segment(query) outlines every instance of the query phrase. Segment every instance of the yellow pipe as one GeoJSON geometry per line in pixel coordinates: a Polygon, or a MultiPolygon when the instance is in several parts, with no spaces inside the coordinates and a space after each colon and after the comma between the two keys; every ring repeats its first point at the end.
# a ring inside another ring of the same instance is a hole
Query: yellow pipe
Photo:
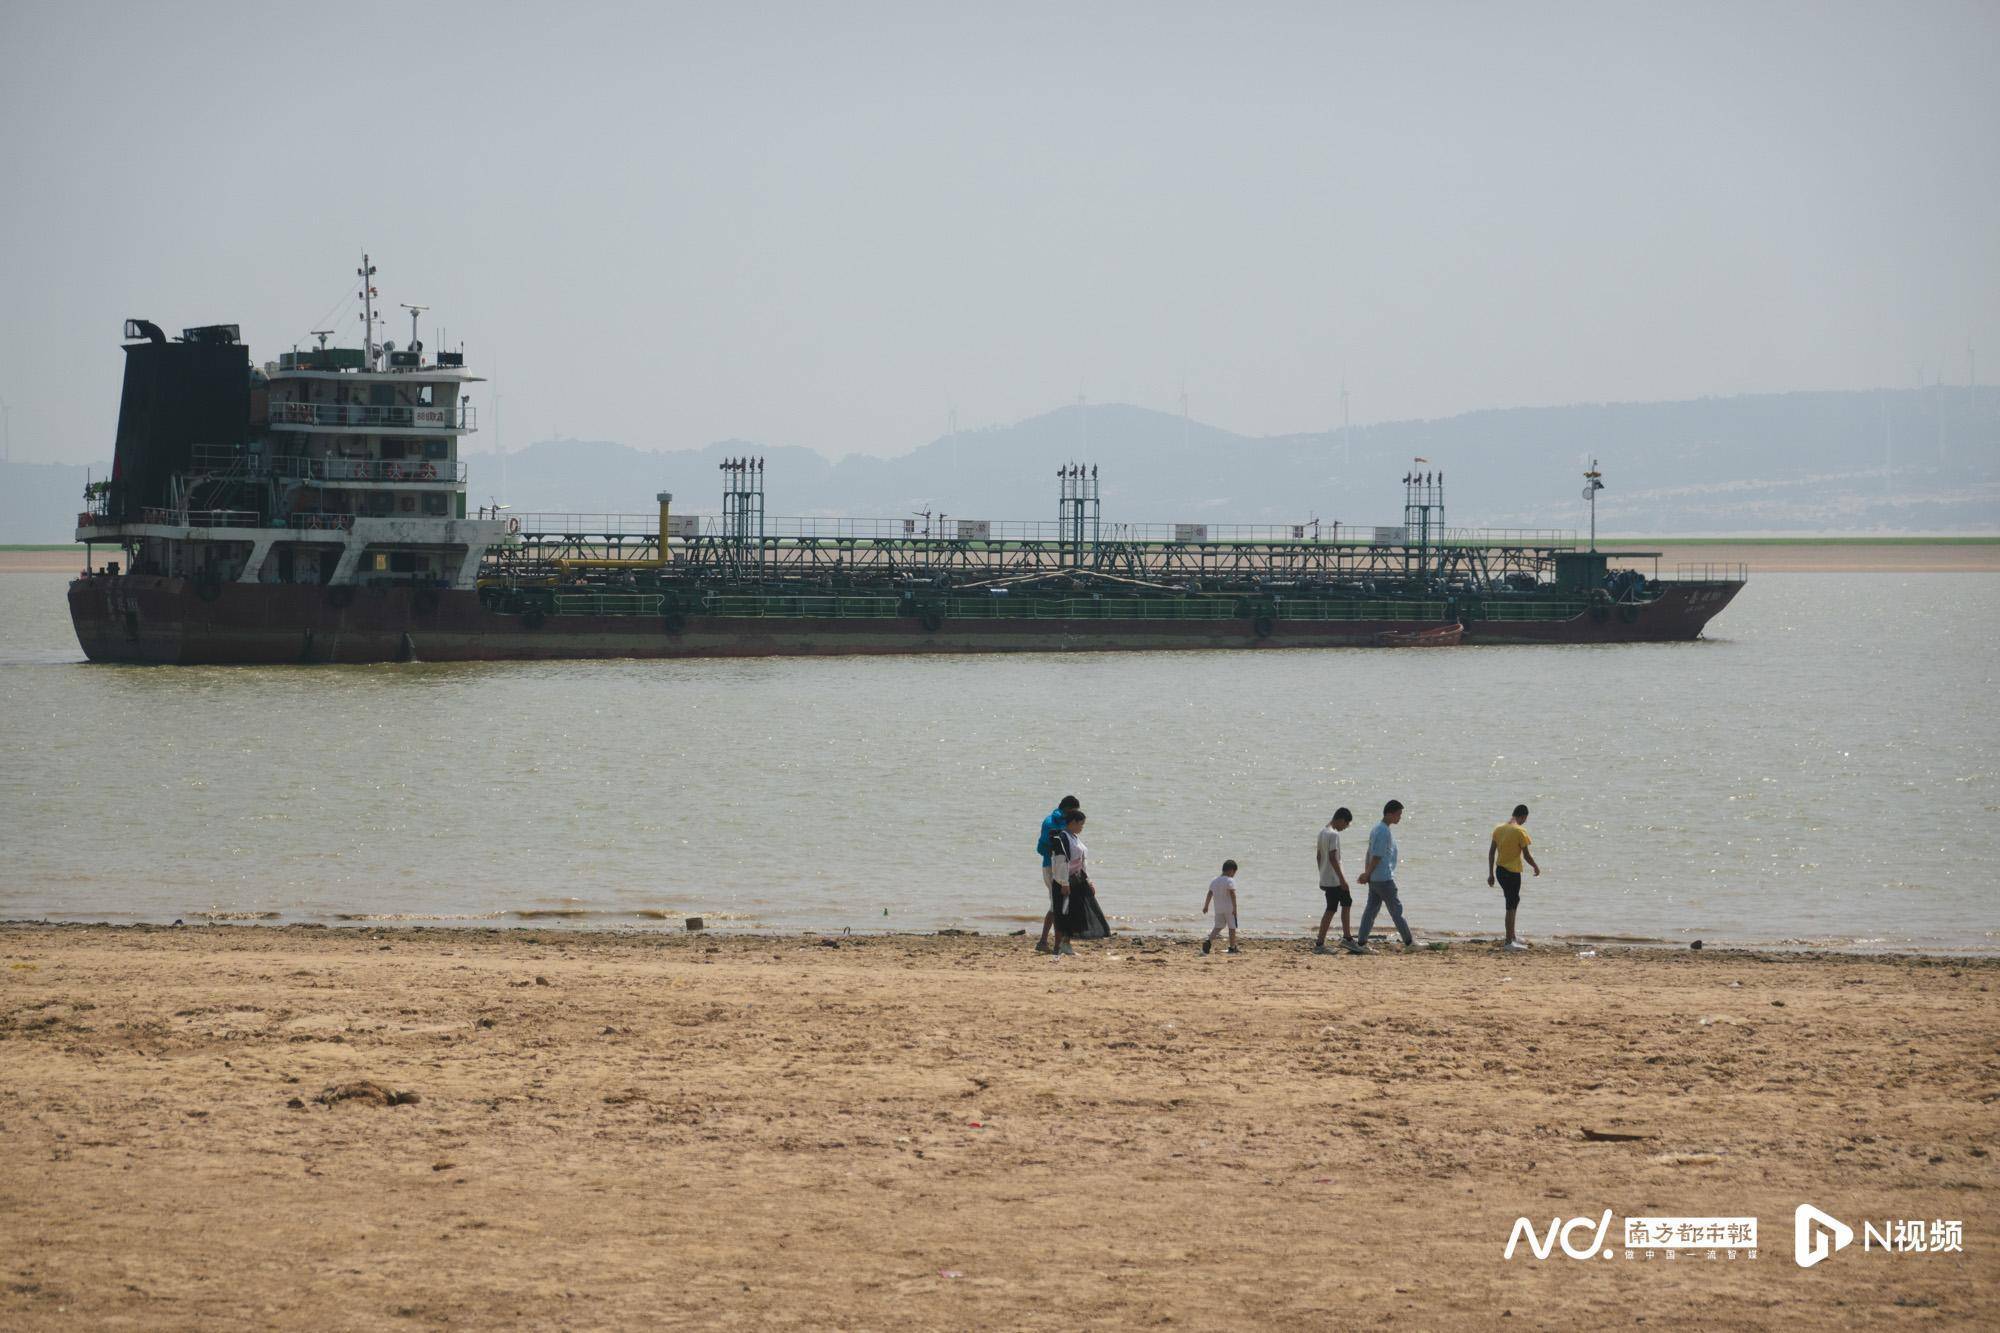
{"type": "Polygon", "coordinates": [[[585,568],[652,569],[664,567],[669,563],[668,544],[671,493],[662,492],[655,495],[659,508],[658,539],[659,557],[654,559],[610,558],[559,558],[553,562],[559,569],[585,568]]]}

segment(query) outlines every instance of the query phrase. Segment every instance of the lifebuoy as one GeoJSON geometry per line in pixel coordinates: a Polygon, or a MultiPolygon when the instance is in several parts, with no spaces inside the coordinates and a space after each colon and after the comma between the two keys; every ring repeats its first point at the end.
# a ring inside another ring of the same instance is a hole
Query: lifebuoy
{"type": "Polygon", "coordinates": [[[1252,622],[1253,631],[1256,637],[1261,639],[1270,637],[1275,630],[1275,618],[1267,612],[1258,614],[1252,622]]]}
{"type": "Polygon", "coordinates": [[[426,461],[419,466],[417,473],[418,480],[434,480],[437,476],[437,469],[433,463],[426,461]]]}
{"type": "Polygon", "coordinates": [[[511,534],[518,534],[521,530],[521,520],[517,517],[513,517],[508,520],[507,532],[511,534]]]}
{"type": "Polygon", "coordinates": [[[393,461],[386,461],[383,466],[384,476],[390,480],[402,480],[403,471],[400,463],[393,461]]]}
{"type": "Polygon", "coordinates": [[[944,617],[941,611],[934,607],[923,609],[919,619],[920,626],[927,632],[935,632],[942,628],[944,617]]]}

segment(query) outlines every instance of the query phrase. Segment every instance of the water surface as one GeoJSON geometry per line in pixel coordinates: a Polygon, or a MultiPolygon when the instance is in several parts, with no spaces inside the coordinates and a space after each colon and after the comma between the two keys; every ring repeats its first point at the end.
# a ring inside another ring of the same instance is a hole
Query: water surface
{"type": "Polygon", "coordinates": [[[1041,912],[1034,829],[1059,794],[1076,792],[1091,816],[1087,838],[1106,908],[1131,930],[1193,929],[1206,883],[1226,856],[1240,861],[1244,922],[1252,933],[1291,934],[1318,920],[1312,837],[1338,804],[1356,811],[1359,839],[1385,798],[1405,801],[1401,887],[1412,924],[1434,938],[1497,930],[1500,898],[1484,884],[1487,831],[1523,801],[1545,876],[1528,881],[1522,919],[1527,935],[1999,949],[2000,792],[1995,692],[2000,575],[1771,575],[1756,578],[1701,642],[1683,645],[263,668],[139,668],[82,664],[63,600],[66,575],[9,574],[0,586],[0,917],[96,920],[250,919],[540,922],[671,928],[693,913],[719,925],[781,929],[1014,929],[1041,912]]]}

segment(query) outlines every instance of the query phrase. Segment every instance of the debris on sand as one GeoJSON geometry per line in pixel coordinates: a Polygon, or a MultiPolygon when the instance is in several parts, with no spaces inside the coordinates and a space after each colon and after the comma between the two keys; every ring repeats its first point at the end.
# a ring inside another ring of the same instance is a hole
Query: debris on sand
{"type": "Polygon", "coordinates": [[[1584,1140],[1594,1142],[1627,1142],[1648,1140],[1658,1136],[1650,1133],[1642,1133],[1594,1130],[1586,1127],[1580,1131],[1584,1140]]]}
{"type": "Polygon", "coordinates": [[[395,1091],[369,1079],[330,1086],[315,1099],[320,1103],[329,1106],[344,1102],[357,1101],[373,1105],[392,1106],[416,1104],[421,1101],[420,1095],[413,1091],[395,1091]]]}

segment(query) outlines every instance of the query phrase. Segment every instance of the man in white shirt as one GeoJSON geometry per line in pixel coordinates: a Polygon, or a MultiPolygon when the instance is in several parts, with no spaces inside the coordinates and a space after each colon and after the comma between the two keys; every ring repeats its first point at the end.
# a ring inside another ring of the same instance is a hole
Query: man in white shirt
{"type": "Polygon", "coordinates": [[[1326,904],[1314,949],[1315,954],[1329,953],[1325,943],[1328,930],[1336,910],[1340,913],[1342,928],[1342,945],[1350,951],[1355,947],[1351,924],[1352,895],[1340,861],[1341,833],[1351,824],[1351,811],[1344,806],[1336,810],[1328,825],[1318,832],[1316,854],[1320,886],[1325,896],[1326,904]]]}

